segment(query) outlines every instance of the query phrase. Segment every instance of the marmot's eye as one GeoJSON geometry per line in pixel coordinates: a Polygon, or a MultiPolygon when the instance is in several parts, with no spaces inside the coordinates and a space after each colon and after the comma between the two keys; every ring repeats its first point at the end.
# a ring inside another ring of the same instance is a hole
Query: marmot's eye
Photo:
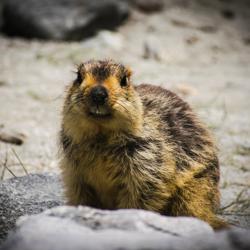
{"type": "Polygon", "coordinates": [[[123,87],[127,86],[128,82],[128,79],[126,75],[122,77],[120,83],[121,87],[123,87]]]}
{"type": "Polygon", "coordinates": [[[74,79],[74,84],[80,85],[82,83],[83,79],[81,74],[78,70],[77,75],[77,76],[75,80],[74,79]]]}

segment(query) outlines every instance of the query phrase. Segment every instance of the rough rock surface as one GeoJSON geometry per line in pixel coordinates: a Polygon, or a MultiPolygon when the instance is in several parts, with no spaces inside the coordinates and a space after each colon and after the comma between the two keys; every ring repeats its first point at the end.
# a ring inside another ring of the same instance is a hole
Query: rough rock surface
{"type": "Polygon", "coordinates": [[[16,0],[9,0],[4,4],[3,13],[4,25],[3,30],[8,34],[14,36],[18,36],[30,38],[53,39],[60,40],[78,40],[93,35],[100,29],[113,29],[125,20],[129,14],[129,7],[127,1],[104,0],[94,0],[90,1],[86,0],[26,0],[22,1],[16,0]]]}
{"type": "Polygon", "coordinates": [[[214,233],[210,227],[205,223],[197,219],[181,217],[177,218],[160,216],[160,215],[147,211],[129,210],[107,211],[93,209],[86,207],[58,207],[46,211],[41,214],[21,218],[18,222],[18,226],[15,232],[11,233],[6,242],[2,245],[2,249],[9,250],[64,250],[71,249],[78,250],[87,249],[106,249],[110,250],[115,249],[169,249],[173,250],[184,249],[188,250],[203,249],[225,249],[229,250],[238,249],[249,249],[250,245],[250,232],[243,230],[234,230],[218,233],[214,233]]]}
{"type": "Polygon", "coordinates": [[[62,192],[61,183],[57,175],[53,174],[33,174],[28,176],[13,178],[0,182],[0,241],[6,236],[8,231],[14,228],[16,221],[20,216],[28,214],[28,215],[35,214],[39,213],[49,208],[63,204],[63,199],[62,192]]]}
{"type": "Polygon", "coordinates": [[[215,234],[209,225],[204,222],[194,218],[180,217],[176,218],[172,217],[161,216],[155,213],[139,210],[125,210],[107,211],[94,209],[87,207],[75,207],[57,206],[64,204],[61,182],[57,175],[51,174],[35,174],[27,176],[9,179],[0,183],[0,240],[5,238],[8,232],[12,230],[7,239],[0,248],[6,250],[44,250],[51,249],[56,250],[77,249],[151,249],[222,249],[248,249],[250,246],[250,231],[235,229],[215,234]],[[17,227],[14,226],[17,220],[17,227]],[[53,209],[46,210],[48,207],[53,209]]]}

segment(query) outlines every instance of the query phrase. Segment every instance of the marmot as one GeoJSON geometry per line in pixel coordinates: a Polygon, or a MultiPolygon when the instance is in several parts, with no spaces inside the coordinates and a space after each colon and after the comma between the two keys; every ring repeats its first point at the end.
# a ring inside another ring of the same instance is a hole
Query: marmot
{"type": "Polygon", "coordinates": [[[60,140],[62,148],[62,159],[60,164],[66,191],[66,195],[69,205],[84,205],[104,209],[136,208],[154,211],[164,215],[175,216],[190,216],[197,217],[207,222],[215,229],[223,228],[228,225],[214,214],[219,205],[219,166],[216,147],[210,134],[206,128],[199,120],[188,104],[172,92],[160,87],[145,84],[134,86],[131,81],[131,71],[121,64],[110,60],[98,61],[92,60],[78,66],[77,77],[68,89],[64,105],[60,140]]]}

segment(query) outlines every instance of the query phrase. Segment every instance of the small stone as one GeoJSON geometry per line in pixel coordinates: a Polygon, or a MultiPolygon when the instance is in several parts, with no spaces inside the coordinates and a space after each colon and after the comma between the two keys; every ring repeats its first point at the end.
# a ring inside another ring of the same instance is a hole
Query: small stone
{"type": "Polygon", "coordinates": [[[22,133],[13,131],[10,131],[0,130],[0,141],[7,143],[18,145],[22,145],[24,142],[26,138],[26,135],[22,133]]]}
{"type": "Polygon", "coordinates": [[[157,61],[161,61],[161,58],[158,50],[155,45],[154,47],[151,42],[145,42],[144,45],[143,58],[146,59],[153,59],[157,61]]]}
{"type": "Polygon", "coordinates": [[[245,45],[250,46],[250,37],[246,38],[244,38],[243,41],[245,45]]]}
{"type": "Polygon", "coordinates": [[[205,25],[198,27],[199,30],[205,33],[216,33],[217,31],[217,27],[208,25],[205,25]]]}
{"type": "Polygon", "coordinates": [[[133,1],[137,8],[144,12],[151,13],[149,12],[154,12],[163,10],[165,4],[163,0],[133,0],[133,1]]]}
{"type": "Polygon", "coordinates": [[[122,49],[124,44],[123,43],[123,36],[120,34],[115,32],[109,31],[100,31],[97,37],[97,39],[100,39],[101,43],[106,46],[110,47],[115,50],[120,50],[122,49]]]}
{"type": "Polygon", "coordinates": [[[231,20],[235,19],[235,14],[232,10],[228,9],[225,9],[221,11],[222,16],[226,19],[231,20]]]}
{"type": "Polygon", "coordinates": [[[193,45],[197,43],[199,40],[200,39],[196,36],[192,36],[186,39],[186,43],[189,45],[193,45]]]}

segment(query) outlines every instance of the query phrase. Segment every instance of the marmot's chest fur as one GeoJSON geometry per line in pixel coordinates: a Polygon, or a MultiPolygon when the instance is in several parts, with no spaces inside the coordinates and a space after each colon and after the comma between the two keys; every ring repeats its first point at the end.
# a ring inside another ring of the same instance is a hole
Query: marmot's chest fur
{"type": "Polygon", "coordinates": [[[222,228],[226,224],[215,216],[215,211],[219,204],[219,193],[218,189],[219,169],[215,146],[209,133],[186,103],[173,93],[163,88],[150,85],[140,85],[134,88],[130,79],[130,71],[120,64],[109,61],[90,61],[79,66],[77,78],[68,90],[64,105],[61,135],[62,155],[61,165],[68,203],[72,205],[86,205],[104,209],[133,208],[140,208],[158,212],[162,214],[177,216],[196,216],[208,222],[215,228],[222,228]]]}

